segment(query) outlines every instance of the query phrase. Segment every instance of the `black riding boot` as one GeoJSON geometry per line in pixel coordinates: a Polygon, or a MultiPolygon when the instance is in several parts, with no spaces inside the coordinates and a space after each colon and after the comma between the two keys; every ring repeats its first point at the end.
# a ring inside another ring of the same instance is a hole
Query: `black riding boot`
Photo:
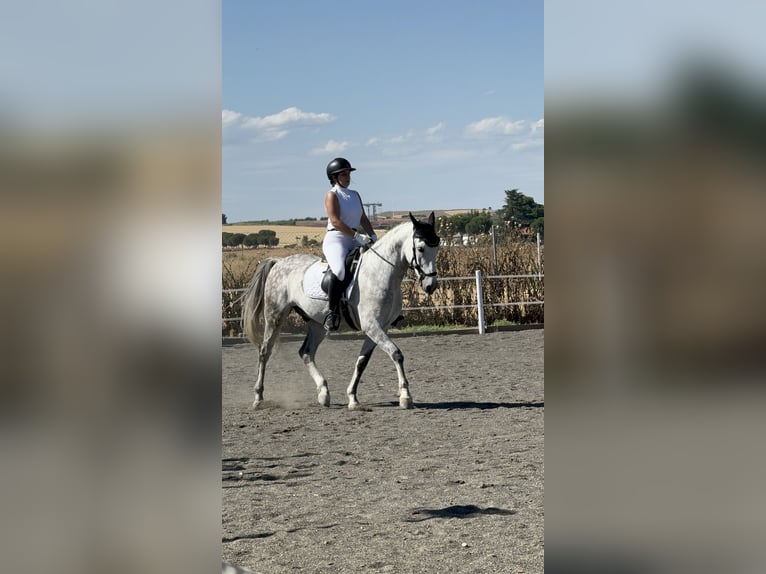
{"type": "Polygon", "coordinates": [[[342,292],[342,284],[335,274],[330,271],[330,278],[328,286],[329,308],[329,312],[325,318],[324,323],[324,328],[328,331],[338,331],[340,324],[340,316],[339,309],[342,292]]]}

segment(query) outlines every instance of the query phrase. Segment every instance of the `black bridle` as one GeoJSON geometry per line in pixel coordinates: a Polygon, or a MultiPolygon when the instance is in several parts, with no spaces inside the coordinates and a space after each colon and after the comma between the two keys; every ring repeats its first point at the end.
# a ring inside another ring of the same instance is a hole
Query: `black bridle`
{"type": "MultiPolygon", "coordinates": [[[[437,276],[437,272],[426,273],[418,261],[415,243],[416,238],[423,240],[429,247],[437,247],[440,243],[440,239],[435,234],[431,237],[426,238],[423,234],[418,233],[416,229],[412,236],[412,257],[409,263],[409,267],[418,273],[418,278],[421,282],[424,278],[437,276]]],[[[395,265],[386,259],[371,246],[366,249],[371,251],[384,261],[393,267],[395,267],[395,265]]]]}
{"type": "Polygon", "coordinates": [[[439,245],[439,237],[429,239],[420,234],[416,231],[412,237],[412,258],[410,262],[410,268],[418,273],[418,278],[421,283],[424,278],[437,276],[437,272],[427,273],[424,271],[418,261],[415,243],[416,238],[423,240],[429,247],[435,247],[439,245]]]}

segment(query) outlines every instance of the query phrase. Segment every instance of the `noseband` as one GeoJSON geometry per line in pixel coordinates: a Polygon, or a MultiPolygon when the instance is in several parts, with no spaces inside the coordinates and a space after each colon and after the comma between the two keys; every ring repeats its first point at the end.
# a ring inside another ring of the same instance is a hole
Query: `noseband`
{"type": "MultiPolygon", "coordinates": [[[[412,257],[409,263],[409,267],[418,273],[419,281],[421,281],[427,277],[433,277],[437,276],[437,272],[427,273],[423,270],[417,259],[415,243],[416,238],[423,240],[429,247],[435,247],[439,245],[440,241],[439,237],[434,234],[432,236],[425,236],[416,230],[413,234],[412,239],[412,257]]],[[[395,265],[382,256],[375,248],[371,246],[366,249],[371,251],[384,261],[393,267],[395,267],[395,265]]]]}

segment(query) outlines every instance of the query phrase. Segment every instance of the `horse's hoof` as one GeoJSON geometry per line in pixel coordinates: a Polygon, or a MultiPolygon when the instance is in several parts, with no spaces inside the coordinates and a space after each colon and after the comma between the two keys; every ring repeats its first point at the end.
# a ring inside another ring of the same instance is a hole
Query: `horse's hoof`
{"type": "Polygon", "coordinates": [[[330,405],[330,398],[329,393],[323,392],[318,395],[318,399],[317,400],[320,405],[325,407],[329,407],[330,405]]]}
{"type": "Polygon", "coordinates": [[[400,404],[400,408],[405,409],[412,409],[413,407],[413,402],[411,397],[400,397],[399,404],[400,404]]]}
{"type": "Polygon", "coordinates": [[[252,405],[252,409],[258,409],[261,404],[262,404],[262,400],[255,400],[252,405]]]}

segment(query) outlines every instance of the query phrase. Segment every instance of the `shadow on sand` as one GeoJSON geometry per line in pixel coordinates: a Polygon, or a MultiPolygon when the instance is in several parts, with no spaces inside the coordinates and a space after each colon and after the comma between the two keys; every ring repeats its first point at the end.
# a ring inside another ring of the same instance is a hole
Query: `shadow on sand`
{"type": "MultiPolygon", "coordinates": [[[[433,403],[415,401],[415,409],[438,410],[471,409],[485,410],[503,408],[544,408],[544,401],[503,402],[484,402],[462,401],[437,402],[433,403]]],[[[377,407],[399,407],[399,403],[395,401],[383,402],[371,405],[377,407]]]]}
{"type": "Polygon", "coordinates": [[[492,507],[482,508],[475,505],[455,505],[444,508],[433,509],[422,507],[413,509],[408,517],[404,519],[407,522],[418,522],[433,519],[467,518],[484,515],[512,515],[516,514],[516,510],[506,510],[492,507]]]}

